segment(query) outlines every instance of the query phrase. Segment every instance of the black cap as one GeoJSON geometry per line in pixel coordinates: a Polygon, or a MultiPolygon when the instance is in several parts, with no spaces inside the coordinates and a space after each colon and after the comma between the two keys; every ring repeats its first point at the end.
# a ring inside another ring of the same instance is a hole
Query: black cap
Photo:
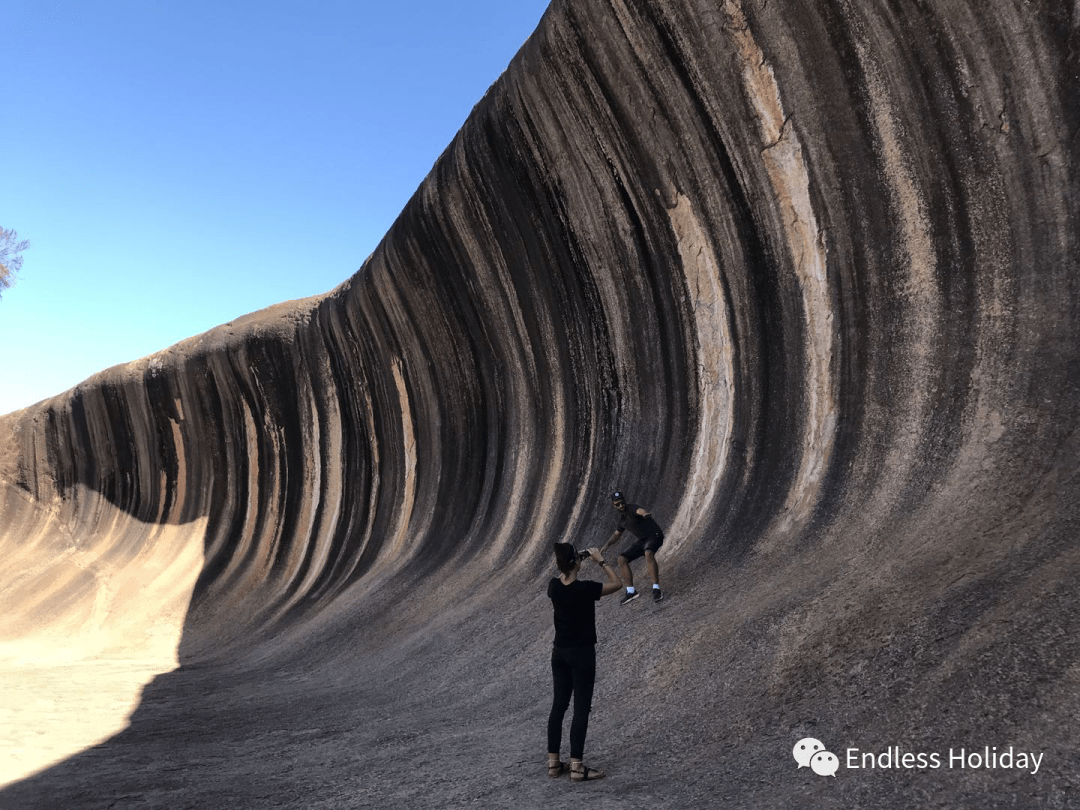
{"type": "Polygon", "coordinates": [[[612,503],[613,502],[621,500],[625,500],[623,495],[620,491],[615,491],[611,496],[612,503]]]}

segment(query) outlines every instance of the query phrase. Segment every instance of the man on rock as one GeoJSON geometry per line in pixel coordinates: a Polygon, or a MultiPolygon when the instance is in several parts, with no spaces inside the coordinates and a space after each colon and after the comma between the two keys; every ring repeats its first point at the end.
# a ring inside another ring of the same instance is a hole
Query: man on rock
{"type": "Polygon", "coordinates": [[[618,541],[624,531],[629,531],[636,539],[618,555],[619,570],[626,587],[626,593],[620,598],[620,605],[624,605],[641,595],[634,588],[630,563],[644,555],[648,572],[652,580],[652,593],[654,602],[660,602],[663,597],[659,582],[659,572],[655,554],[662,544],[664,539],[663,532],[650,513],[635,503],[628,503],[621,492],[615,491],[611,497],[613,507],[621,513],[621,517],[614,533],[602,548],[601,553],[618,541]]]}

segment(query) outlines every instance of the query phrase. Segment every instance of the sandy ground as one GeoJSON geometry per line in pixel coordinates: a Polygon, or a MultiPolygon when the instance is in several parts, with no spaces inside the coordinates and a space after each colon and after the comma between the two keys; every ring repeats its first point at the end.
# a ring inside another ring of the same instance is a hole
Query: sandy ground
{"type": "MultiPolygon", "coordinates": [[[[741,662],[763,641],[744,625],[738,645],[717,646],[713,657],[701,655],[712,637],[723,638],[703,616],[719,596],[707,578],[698,578],[657,606],[643,598],[623,609],[612,596],[599,605],[599,675],[585,759],[608,772],[606,780],[583,784],[547,779],[544,733],[549,701],[550,607],[532,587],[501,589],[482,610],[408,628],[395,644],[390,623],[346,623],[270,652],[264,647],[231,662],[184,668],[158,676],[147,686],[127,729],[30,778],[0,790],[0,807],[9,810],[57,808],[382,808],[597,808],[830,807],[1067,808],[1071,805],[1068,753],[1053,750],[1041,776],[1000,772],[963,775],[942,771],[870,771],[824,778],[798,768],[791,755],[792,739],[809,734],[836,735],[827,715],[813,716],[797,695],[776,695],[741,662]]],[[[89,695],[101,690],[108,679],[123,680],[130,664],[97,662],[52,701],[41,703],[53,728],[80,714],[89,695]]],[[[873,734],[874,701],[866,700],[859,733],[873,734]]],[[[44,691],[66,675],[57,667],[37,686],[44,691]]],[[[879,699],[883,727],[894,706],[879,699]]],[[[816,695],[808,705],[828,712],[816,695]]]]}
{"type": "MultiPolygon", "coordinates": [[[[543,641],[511,653],[507,662],[469,662],[466,650],[448,651],[438,639],[414,639],[407,649],[384,660],[365,660],[362,655],[339,657],[335,669],[295,661],[275,671],[241,671],[225,666],[183,669],[158,676],[146,689],[128,728],[36,776],[0,791],[0,806],[7,808],[84,808],[147,807],[176,808],[575,807],[587,793],[590,807],[698,805],[692,786],[674,784],[670,755],[638,749],[619,750],[621,735],[613,720],[610,668],[613,644],[600,647],[601,673],[590,732],[589,761],[608,770],[608,779],[581,785],[547,778],[544,733],[550,690],[543,641]],[[516,677],[501,683],[489,666],[511,666],[516,677]],[[446,680],[435,673],[440,659],[448,664],[446,680]]],[[[122,687],[138,670],[133,662],[93,661],[4,672],[2,686],[26,697],[39,735],[55,747],[73,741],[76,731],[99,732],[107,727],[95,725],[108,708],[123,710],[122,687]]],[[[608,599],[608,618],[617,616],[614,598],[608,599]]],[[[657,606],[641,604],[641,614],[657,606]]]]}

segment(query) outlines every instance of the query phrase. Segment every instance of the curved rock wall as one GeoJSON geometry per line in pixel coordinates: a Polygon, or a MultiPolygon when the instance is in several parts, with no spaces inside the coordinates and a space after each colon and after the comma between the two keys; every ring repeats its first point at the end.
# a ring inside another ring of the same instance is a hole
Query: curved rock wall
{"type": "MultiPolygon", "coordinates": [[[[50,549],[104,534],[117,539],[100,556],[103,573],[118,567],[162,525],[190,526],[205,553],[185,627],[180,660],[207,661],[257,640],[287,650],[290,627],[321,627],[383,610],[365,595],[390,593],[405,626],[422,627],[450,605],[465,616],[481,602],[455,603],[455,588],[476,575],[542,582],[553,540],[603,541],[612,527],[607,492],[618,487],[654,510],[667,529],[664,564],[673,594],[720,588],[724,604],[685,619],[698,635],[672,669],[689,673],[716,649],[740,650],[727,666],[769,689],[725,710],[745,718],[789,706],[771,733],[794,733],[824,704],[854,727],[876,709],[850,707],[866,682],[930,694],[920,712],[898,702],[884,714],[908,734],[940,707],[999,696],[989,726],[1053,746],[1046,724],[1023,715],[1024,705],[1075,687],[1077,604],[1066,583],[1077,573],[1078,250],[1076,12],[1060,4],[902,0],[888,3],[722,0],[556,0],[532,38],[478,106],[372,257],[353,278],[326,296],[262,311],[131,365],[106,371],[70,392],[3,419],[5,492],[0,547],[18,548],[30,525],[63,524],[50,549]],[[120,511],[100,526],[99,497],[120,511]],[[979,685],[958,699],[963,678],[979,685]]],[[[683,698],[713,701],[717,685],[694,680],[683,698]]]]}

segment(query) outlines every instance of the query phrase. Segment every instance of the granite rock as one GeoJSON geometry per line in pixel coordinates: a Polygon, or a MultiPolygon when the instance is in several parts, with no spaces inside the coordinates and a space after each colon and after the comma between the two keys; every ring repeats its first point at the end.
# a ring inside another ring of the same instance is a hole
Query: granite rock
{"type": "MultiPolygon", "coordinates": [[[[526,762],[542,763],[550,618],[544,594],[554,540],[600,545],[615,525],[607,494],[616,487],[653,510],[668,535],[660,557],[666,602],[600,607],[602,671],[589,745],[611,776],[596,786],[596,808],[638,799],[683,806],[1076,807],[1080,764],[1070,727],[1080,708],[1078,495],[1080,391],[1078,11],[1069,3],[941,0],[859,3],[816,0],[555,0],[532,37],[478,105],[369,260],[335,291],[249,315],[139,361],[103,371],[72,390],[0,420],[0,549],[21,564],[0,574],[3,638],[51,628],[57,635],[106,627],[128,598],[183,615],[178,672],[160,676],[117,739],[0,792],[0,805],[105,799],[102,768],[117,767],[130,794],[162,797],[159,766],[132,764],[123,745],[176,725],[168,750],[196,762],[175,793],[208,806],[261,806],[246,782],[221,795],[237,772],[260,773],[259,734],[318,727],[339,745],[382,764],[366,794],[380,806],[528,806],[553,800],[526,762]],[[791,746],[809,735],[839,753],[1023,747],[1046,755],[1038,775],[987,768],[843,768],[834,781],[796,767],[791,746]],[[197,543],[202,561],[186,591],[168,574],[142,596],[114,585],[151,558],[165,572],[181,554],[161,547],[197,543]],[[257,694],[269,720],[234,738],[190,718],[232,709],[257,694]],[[482,769],[455,780],[457,749],[477,758],[510,756],[509,776],[487,785],[482,769]],[[210,702],[176,683],[220,684],[245,684],[210,702]],[[228,737],[228,764],[198,753],[228,737]]],[[[354,767],[326,755],[291,805],[320,808],[353,793],[334,778],[354,767]]],[[[148,633],[135,613],[101,647],[117,650],[148,633]]]]}

